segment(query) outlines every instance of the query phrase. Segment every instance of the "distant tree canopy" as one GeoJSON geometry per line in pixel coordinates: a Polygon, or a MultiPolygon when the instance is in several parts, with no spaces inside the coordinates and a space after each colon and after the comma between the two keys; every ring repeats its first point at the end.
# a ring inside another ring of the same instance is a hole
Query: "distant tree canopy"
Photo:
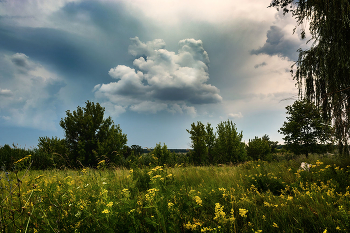
{"type": "Polygon", "coordinates": [[[287,115],[288,122],[284,122],[283,127],[280,128],[279,132],[285,135],[284,140],[285,140],[286,148],[290,150],[296,154],[305,154],[308,158],[308,154],[312,152],[319,152],[321,145],[332,142],[332,129],[329,122],[324,121],[321,116],[319,109],[312,103],[305,99],[303,100],[295,101],[293,105],[286,107],[288,116],[287,115]]]}
{"type": "Polygon", "coordinates": [[[92,102],[87,101],[84,108],[78,106],[77,110],[72,113],[68,110],[66,112],[66,117],[60,121],[60,126],[65,130],[65,140],[71,162],[76,163],[81,163],[85,166],[96,166],[101,156],[105,156],[112,162],[117,159],[117,157],[127,142],[127,137],[122,132],[119,125],[115,125],[110,117],[104,119],[104,113],[105,109],[98,103],[95,104],[92,102]]]}
{"type": "Polygon", "coordinates": [[[266,138],[267,134],[265,137],[261,138],[256,137],[248,142],[248,144],[246,147],[248,157],[254,160],[260,160],[258,159],[265,160],[267,155],[271,152],[271,149],[269,143],[269,139],[266,138]]]}
{"type": "MultiPolygon", "coordinates": [[[[348,147],[342,145],[348,145],[349,132],[350,126],[350,0],[301,0],[297,1],[289,0],[273,0],[269,7],[275,7],[283,10],[284,14],[290,11],[297,21],[297,26],[303,25],[307,22],[309,25],[309,29],[314,42],[309,50],[299,50],[299,58],[296,64],[297,68],[293,78],[297,81],[300,97],[304,95],[318,106],[322,106],[323,119],[332,119],[335,127],[335,134],[339,145],[340,153],[349,154],[348,147]]],[[[305,38],[305,29],[301,27],[301,32],[302,38],[305,38]]]]}
{"type": "Polygon", "coordinates": [[[238,133],[235,125],[230,120],[219,123],[216,129],[216,134],[213,133],[213,129],[208,122],[206,126],[199,121],[191,124],[191,130],[186,130],[192,136],[190,136],[192,143],[193,151],[191,151],[191,156],[194,164],[221,163],[227,163],[231,162],[234,163],[241,162],[246,160],[246,155],[245,144],[241,141],[243,136],[242,132],[238,133]]]}

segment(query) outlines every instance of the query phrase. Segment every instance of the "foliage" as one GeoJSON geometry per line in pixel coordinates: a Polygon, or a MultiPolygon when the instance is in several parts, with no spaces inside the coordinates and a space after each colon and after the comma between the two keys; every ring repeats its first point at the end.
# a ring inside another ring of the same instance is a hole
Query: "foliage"
{"type": "Polygon", "coordinates": [[[99,103],[95,104],[92,102],[87,101],[84,108],[78,106],[77,110],[72,113],[68,110],[66,112],[66,117],[60,121],[60,126],[64,129],[68,151],[70,157],[70,161],[79,166],[79,162],[84,166],[96,166],[100,156],[104,155],[113,162],[115,161],[115,153],[120,153],[127,141],[126,135],[122,133],[119,125],[114,125],[111,117],[104,119],[104,113],[105,109],[101,107],[99,103]]]}
{"type": "Polygon", "coordinates": [[[210,123],[207,123],[206,128],[206,135],[205,140],[208,152],[208,157],[207,155],[210,164],[213,164],[214,160],[215,153],[214,152],[215,142],[216,136],[213,131],[213,128],[212,128],[210,123]]]}
{"type": "Polygon", "coordinates": [[[251,140],[250,139],[246,148],[247,152],[247,156],[254,160],[266,160],[266,157],[271,151],[269,143],[269,141],[263,138],[261,138],[255,137],[255,138],[251,140]]]}
{"type": "Polygon", "coordinates": [[[293,105],[286,107],[288,116],[287,115],[288,122],[284,122],[283,127],[280,128],[279,132],[285,135],[284,139],[286,144],[286,148],[292,151],[296,154],[305,154],[306,158],[310,152],[318,152],[321,147],[320,145],[331,141],[332,129],[329,122],[326,122],[322,119],[321,114],[317,107],[312,103],[305,99],[303,100],[295,101],[293,105]]]}
{"type": "MultiPolygon", "coordinates": [[[[208,147],[207,142],[211,141],[210,140],[207,135],[207,132],[204,124],[197,120],[197,124],[193,123],[191,125],[191,130],[186,129],[187,132],[191,134],[190,139],[191,137],[193,151],[191,151],[191,155],[193,162],[193,163],[198,165],[207,163],[208,147]]],[[[208,127],[210,128],[209,124],[208,127]]]]}
{"type": "Polygon", "coordinates": [[[327,0],[302,0],[298,1],[286,0],[273,0],[269,7],[282,8],[285,14],[291,11],[297,22],[297,26],[301,26],[301,32],[302,38],[305,38],[305,30],[304,23],[308,22],[311,39],[314,41],[310,49],[304,50],[299,49],[299,58],[296,63],[297,67],[294,77],[297,81],[300,96],[305,95],[308,99],[316,102],[316,104],[322,106],[324,120],[325,119],[333,118],[335,127],[335,135],[339,142],[339,148],[340,152],[349,153],[347,139],[349,138],[350,120],[350,42],[350,0],[344,0],[331,1],[327,0]]]}
{"type": "Polygon", "coordinates": [[[66,143],[65,139],[60,139],[56,137],[48,138],[50,137],[39,137],[38,149],[36,154],[40,154],[42,156],[34,156],[35,165],[40,164],[43,168],[40,169],[50,168],[54,168],[52,167],[58,168],[63,166],[68,167],[66,166],[70,167],[69,163],[69,159],[67,156],[67,152],[66,143]]]}
{"type": "Polygon", "coordinates": [[[140,156],[142,154],[143,150],[143,148],[139,145],[132,145],[131,148],[131,150],[133,150],[135,155],[140,156]]]}
{"type": "Polygon", "coordinates": [[[271,141],[268,135],[266,133],[262,138],[262,140],[266,140],[268,142],[271,152],[272,153],[278,152],[277,151],[278,145],[278,141],[271,141]]]}
{"type": "Polygon", "coordinates": [[[161,143],[155,145],[157,146],[153,149],[152,154],[156,157],[158,161],[158,165],[160,165],[162,166],[166,164],[168,159],[170,156],[170,151],[168,151],[167,147],[164,142],[163,146],[161,146],[161,143]]]}
{"type": "Polygon", "coordinates": [[[226,123],[226,121],[219,123],[216,129],[217,129],[215,134],[209,122],[206,126],[198,120],[197,124],[193,123],[191,125],[191,130],[186,131],[191,134],[190,138],[191,138],[193,150],[190,154],[192,158],[192,162],[197,165],[201,164],[205,164],[226,163],[234,163],[241,162],[246,160],[246,155],[245,146],[243,142],[241,142],[243,136],[242,132],[238,134],[235,124],[228,120],[226,123]]]}
{"type": "Polygon", "coordinates": [[[233,122],[228,120],[223,122],[220,122],[216,128],[218,130],[216,131],[217,137],[215,143],[215,161],[218,163],[227,163],[231,162],[234,163],[241,162],[246,160],[246,155],[245,144],[242,142],[243,134],[242,132],[238,133],[237,130],[236,125],[232,123],[233,122]]]}
{"type": "Polygon", "coordinates": [[[14,162],[24,157],[29,154],[27,150],[26,149],[18,148],[17,146],[13,144],[12,147],[14,148],[12,148],[7,144],[3,145],[5,146],[0,147],[0,166],[4,167],[4,169],[9,170],[12,168],[14,162]]]}

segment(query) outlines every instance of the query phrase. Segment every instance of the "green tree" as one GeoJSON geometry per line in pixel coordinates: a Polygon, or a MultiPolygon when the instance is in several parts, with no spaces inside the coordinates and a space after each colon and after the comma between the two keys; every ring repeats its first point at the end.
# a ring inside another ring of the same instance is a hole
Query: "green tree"
{"type": "Polygon", "coordinates": [[[133,152],[134,150],[134,154],[137,156],[140,156],[142,154],[143,150],[143,148],[139,145],[132,145],[131,148],[133,152]]]}
{"type": "Polygon", "coordinates": [[[266,157],[271,151],[269,143],[269,141],[265,139],[267,138],[261,138],[255,137],[255,138],[251,140],[250,139],[246,148],[247,152],[247,156],[254,160],[260,160],[258,159],[265,160],[266,158],[266,157]]]}
{"type": "Polygon", "coordinates": [[[321,146],[321,144],[330,143],[332,142],[332,129],[329,122],[324,121],[321,116],[319,109],[312,103],[305,99],[301,100],[295,101],[293,105],[286,107],[288,116],[287,117],[288,122],[284,122],[283,127],[282,126],[278,132],[285,135],[284,140],[287,148],[296,154],[305,154],[308,158],[308,154],[313,152],[317,152],[321,146]]]}
{"type": "Polygon", "coordinates": [[[214,161],[214,149],[216,136],[213,131],[213,129],[210,123],[207,123],[206,128],[206,134],[205,141],[207,148],[207,157],[209,161],[209,163],[213,163],[214,161]]]}
{"type": "Polygon", "coordinates": [[[156,144],[156,146],[153,150],[152,152],[157,159],[158,157],[158,165],[163,166],[165,164],[167,164],[167,162],[170,156],[170,152],[167,148],[166,144],[164,143],[162,147],[160,142],[159,144],[156,144]]]}
{"type": "Polygon", "coordinates": [[[241,162],[246,160],[246,154],[245,145],[242,141],[243,135],[242,130],[240,134],[237,131],[236,125],[232,123],[233,122],[228,120],[218,124],[216,132],[217,136],[215,144],[215,161],[218,163],[226,163],[230,162],[234,163],[241,162]]]}
{"type": "Polygon", "coordinates": [[[191,137],[193,151],[191,151],[192,162],[198,165],[202,164],[207,162],[207,157],[208,149],[206,141],[207,142],[208,141],[207,134],[205,127],[205,125],[199,121],[197,121],[197,124],[193,123],[191,125],[191,130],[186,129],[187,132],[191,134],[190,139],[191,137]]]}
{"type": "Polygon", "coordinates": [[[96,166],[98,162],[98,156],[104,155],[113,160],[115,156],[119,153],[126,144],[127,140],[126,135],[122,133],[119,125],[115,125],[110,117],[104,119],[104,113],[105,109],[98,103],[95,104],[92,102],[87,101],[84,108],[78,106],[77,110],[71,113],[68,109],[66,112],[66,117],[60,121],[60,126],[65,130],[66,143],[70,158],[75,165],[79,165],[79,161],[85,166],[96,166]]]}
{"type": "Polygon", "coordinates": [[[268,135],[266,134],[260,139],[265,140],[268,142],[270,149],[271,153],[275,153],[277,150],[278,145],[278,141],[271,141],[268,135]]]}
{"type": "Polygon", "coordinates": [[[304,23],[307,22],[309,26],[309,30],[311,34],[311,38],[314,42],[309,50],[299,50],[299,58],[296,64],[297,68],[293,78],[298,82],[299,94],[303,98],[303,94],[311,101],[315,102],[317,106],[322,106],[323,120],[333,119],[335,131],[335,135],[338,141],[339,149],[340,153],[349,154],[347,143],[350,133],[350,48],[350,0],[301,0],[297,1],[289,0],[273,0],[269,7],[277,7],[277,9],[283,9],[284,14],[290,11],[297,21],[297,27],[302,25],[301,30],[302,38],[305,38],[305,32],[304,23]]]}
{"type": "Polygon", "coordinates": [[[60,139],[56,137],[48,138],[50,137],[39,137],[38,148],[37,152],[42,156],[33,156],[33,161],[39,163],[44,167],[44,166],[49,167],[54,167],[59,168],[63,166],[69,166],[69,162],[67,158],[67,152],[66,143],[65,139],[60,139]],[[40,159],[42,161],[36,161],[40,159]],[[41,158],[36,158],[39,157],[41,158]]]}

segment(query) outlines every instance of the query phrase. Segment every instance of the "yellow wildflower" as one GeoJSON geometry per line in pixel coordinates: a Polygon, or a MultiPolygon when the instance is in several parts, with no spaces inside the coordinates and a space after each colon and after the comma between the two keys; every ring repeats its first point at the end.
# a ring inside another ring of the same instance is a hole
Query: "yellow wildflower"
{"type": "Polygon", "coordinates": [[[174,205],[174,203],[169,202],[168,204],[168,208],[171,209],[174,205]]]}
{"type": "Polygon", "coordinates": [[[109,202],[107,205],[107,207],[112,207],[113,206],[113,202],[109,202]]]}
{"type": "Polygon", "coordinates": [[[197,204],[201,206],[202,206],[202,200],[199,196],[195,196],[194,198],[197,204]]]}
{"type": "Polygon", "coordinates": [[[248,211],[248,210],[240,208],[239,211],[239,215],[240,213],[241,217],[247,217],[246,214],[248,211]]]}
{"type": "Polygon", "coordinates": [[[274,222],[273,225],[273,227],[278,228],[279,228],[277,224],[274,222]]]}
{"type": "Polygon", "coordinates": [[[102,211],[102,213],[107,214],[110,212],[108,211],[110,210],[106,209],[102,211]]]}

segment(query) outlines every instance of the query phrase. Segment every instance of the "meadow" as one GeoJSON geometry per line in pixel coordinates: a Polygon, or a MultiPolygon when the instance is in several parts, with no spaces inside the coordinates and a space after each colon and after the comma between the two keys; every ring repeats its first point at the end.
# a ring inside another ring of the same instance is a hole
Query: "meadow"
{"type": "Polygon", "coordinates": [[[14,163],[21,170],[1,171],[0,190],[1,188],[0,226],[1,232],[350,232],[350,160],[332,156],[312,155],[307,159],[301,157],[291,160],[284,159],[279,161],[251,161],[232,166],[191,166],[175,165],[174,167],[158,166],[130,169],[106,168],[102,160],[97,169],[85,168],[78,170],[30,170],[30,155],[14,163]],[[310,171],[298,170],[302,161],[313,164],[310,171]]]}

